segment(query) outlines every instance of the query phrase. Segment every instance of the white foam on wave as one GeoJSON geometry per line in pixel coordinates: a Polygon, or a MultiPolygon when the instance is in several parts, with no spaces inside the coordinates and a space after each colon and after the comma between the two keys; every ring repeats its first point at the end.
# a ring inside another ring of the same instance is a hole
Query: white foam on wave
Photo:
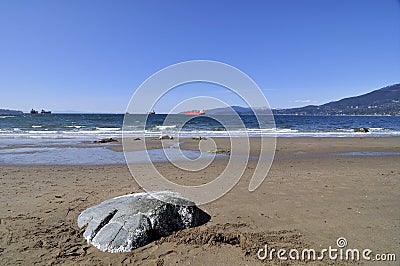
{"type": "Polygon", "coordinates": [[[156,129],[160,130],[164,130],[178,127],[175,125],[164,125],[162,126],[156,126],[156,129]]]}
{"type": "Polygon", "coordinates": [[[46,130],[34,130],[36,131],[31,130],[25,131],[29,134],[53,134],[58,133],[58,131],[54,131],[48,130],[44,129],[46,130]]]}
{"type": "Polygon", "coordinates": [[[121,130],[121,128],[111,127],[96,127],[96,130],[101,131],[116,131],[121,130]]]}
{"type": "MultiPolygon", "coordinates": [[[[175,136],[186,137],[200,136],[211,137],[256,137],[260,136],[273,137],[275,136],[280,137],[359,137],[363,136],[367,137],[374,136],[381,137],[396,136],[400,136],[400,131],[386,130],[372,130],[368,133],[356,132],[352,129],[344,130],[335,130],[327,132],[308,132],[289,129],[249,129],[245,130],[218,131],[206,130],[178,131],[170,133],[175,136]]],[[[86,139],[101,138],[105,138],[109,137],[118,138],[124,135],[124,137],[158,137],[161,131],[151,130],[125,130],[123,131],[119,128],[107,128],[104,130],[92,130],[88,129],[70,130],[60,130],[60,131],[44,129],[40,130],[22,130],[18,128],[12,129],[0,129],[0,138],[47,138],[51,139],[60,138],[81,138],[86,139]]]]}
{"type": "Polygon", "coordinates": [[[5,118],[11,118],[16,116],[0,116],[0,118],[4,119],[5,118]]]}
{"type": "Polygon", "coordinates": [[[284,128],[269,128],[267,129],[245,129],[250,133],[256,133],[258,132],[262,134],[265,133],[294,133],[299,132],[299,130],[284,128]]]}
{"type": "Polygon", "coordinates": [[[35,128],[42,128],[42,126],[40,125],[33,125],[30,127],[35,128]]]}
{"type": "Polygon", "coordinates": [[[83,128],[86,126],[80,125],[71,125],[67,126],[64,127],[68,128],[75,128],[78,129],[83,128]]]}
{"type": "Polygon", "coordinates": [[[338,132],[354,132],[354,129],[348,128],[336,128],[335,130],[338,132]]]}

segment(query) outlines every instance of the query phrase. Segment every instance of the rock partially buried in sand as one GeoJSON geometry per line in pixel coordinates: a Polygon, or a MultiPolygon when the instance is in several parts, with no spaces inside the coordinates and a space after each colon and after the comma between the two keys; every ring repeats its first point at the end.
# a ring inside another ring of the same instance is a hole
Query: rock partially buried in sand
{"type": "Polygon", "coordinates": [[[167,191],[157,191],[159,192],[138,193],[122,196],[105,201],[98,205],[89,208],[82,212],[78,217],[78,226],[81,227],[88,225],[83,235],[88,242],[102,251],[115,252],[128,252],[136,248],[143,246],[160,237],[169,235],[174,231],[180,230],[201,225],[210,220],[210,216],[197,207],[194,203],[178,193],[167,191]]]}

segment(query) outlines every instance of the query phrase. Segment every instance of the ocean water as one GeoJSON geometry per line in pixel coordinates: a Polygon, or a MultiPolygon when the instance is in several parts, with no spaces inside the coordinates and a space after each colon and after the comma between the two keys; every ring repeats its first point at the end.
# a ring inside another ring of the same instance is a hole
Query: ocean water
{"type": "MultiPolygon", "coordinates": [[[[7,115],[0,116],[0,165],[35,165],[73,165],[120,164],[125,163],[124,153],[107,149],[114,143],[104,144],[94,144],[93,140],[112,137],[117,138],[124,136],[141,137],[157,137],[163,134],[186,137],[197,136],[220,137],[229,136],[233,137],[254,136],[307,137],[380,137],[400,136],[400,117],[388,116],[291,116],[283,115],[272,117],[262,115],[259,122],[254,116],[216,116],[212,118],[205,116],[165,115],[158,114],[153,115],[91,114],[25,114],[21,115],[7,115]],[[356,133],[353,128],[367,127],[371,131],[367,133],[356,133]]],[[[150,152],[152,161],[166,161],[166,156],[162,150],[154,150],[150,152]]],[[[140,162],[143,155],[140,151],[129,155],[130,163],[140,162]]],[[[184,151],[186,158],[196,158],[201,155],[193,151],[184,151]]],[[[178,159],[180,153],[177,148],[170,151],[178,159]]]]}
{"type": "MultiPolygon", "coordinates": [[[[160,114],[148,115],[126,115],[124,134],[131,136],[158,136],[164,133],[179,134],[183,136],[203,135],[216,137],[221,136],[242,136],[275,135],[279,137],[325,137],[377,136],[400,136],[400,117],[396,116],[306,116],[280,115],[274,117],[275,125],[271,124],[271,117],[261,115],[261,122],[253,116],[240,116],[241,120],[234,116],[216,116],[212,118],[205,116],[165,115],[160,114]],[[353,128],[369,127],[370,133],[355,133],[353,128]]],[[[48,139],[69,139],[73,138],[82,139],[92,139],[110,137],[122,137],[124,114],[39,114],[35,115],[24,114],[22,115],[8,115],[0,116],[0,138],[6,138],[23,139],[27,138],[48,139]]]]}

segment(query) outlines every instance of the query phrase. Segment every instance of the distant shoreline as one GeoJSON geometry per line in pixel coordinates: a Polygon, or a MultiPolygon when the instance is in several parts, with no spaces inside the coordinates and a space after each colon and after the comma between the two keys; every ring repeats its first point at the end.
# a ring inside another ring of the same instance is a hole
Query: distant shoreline
{"type": "MultiPolygon", "coordinates": [[[[340,115],[327,115],[299,114],[272,114],[275,116],[301,116],[324,117],[353,117],[351,116],[358,117],[387,117],[396,116],[394,117],[400,116],[400,115],[394,115],[372,114],[364,114],[350,115],[346,114],[340,115]]],[[[110,113],[80,112],[79,113],[71,112],[73,113],[55,112],[50,113],[53,115],[149,115],[145,113],[131,113],[127,114],[123,113],[110,113]]],[[[0,116],[5,115],[31,115],[30,113],[26,112],[27,113],[24,112],[20,113],[0,113],[0,116]]],[[[164,113],[158,113],[154,115],[187,115],[180,113],[170,113],[172,114],[164,113]]],[[[214,114],[210,116],[228,116],[231,114],[214,114]]],[[[238,114],[241,116],[254,116],[251,114],[238,114]]],[[[262,116],[266,115],[270,115],[268,114],[256,114],[262,116]]],[[[206,114],[201,116],[207,116],[207,112],[206,114]]]]}

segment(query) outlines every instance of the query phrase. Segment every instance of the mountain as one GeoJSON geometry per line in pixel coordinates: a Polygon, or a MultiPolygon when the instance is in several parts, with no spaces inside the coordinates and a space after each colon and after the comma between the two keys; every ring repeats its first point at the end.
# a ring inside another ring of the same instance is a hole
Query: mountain
{"type": "MultiPolygon", "coordinates": [[[[298,108],[282,109],[273,109],[273,113],[277,115],[285,115],[283,114],[292,115],[400,115],[400,84],[395,84],[371,92],[363,95],[343,99],[331,102],[321,105],[310,105],[298,108]]],[[[231,108],[228,107],[224,108],[219,108],[206,110],[206,114],[215,115],[224,115],[232,113],[231,108]]],[[[239,115],[253,115],[251,108],[232,106],[232,107],[239,115]]],[[[254,108],[259,113],[263,113],[262,108],[254,108]]]]}
{"type": "Polygon", "coordinates": [[[363,95],[341,99],[342,100],[327,103],[319,106],[311,105],[299,108],[273,110],[274,114],[285,114],[308,115],[400,115],[400,84],[395,84],[371,92],[363,95]]]}
{"type": "Polygon", "coordinates": [[[19,114],[23,114],[23,112],[22,111],[12,110],[4,109],[0,109],[0,115],[12,115],[19,114]]]}
{"type": "Polygon", "coordinates": [[[241,115],[252,115],[254,114],[252,110],[250,108],[237,106],[230,106],[232,107],[227,107],[211,109],[204,111],[209,115],[223,115],[234,114],[232,110],[232,109],[237,113],[241,115]]]}

